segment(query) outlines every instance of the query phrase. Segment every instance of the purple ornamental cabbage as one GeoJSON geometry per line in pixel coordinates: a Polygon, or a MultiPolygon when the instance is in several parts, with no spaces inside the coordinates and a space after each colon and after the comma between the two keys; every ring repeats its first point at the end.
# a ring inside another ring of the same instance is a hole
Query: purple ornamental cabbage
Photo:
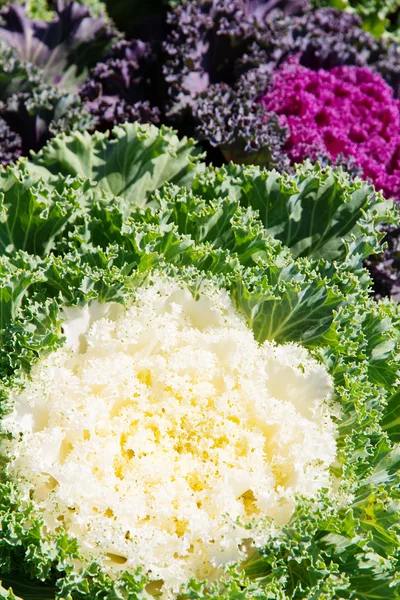
{"type": "Polygon", "coordinates": [[[393,41],[377,40],[361,28],[361,21],[359,17],[331,8],[310,11],[307,1],[259,0],[194,0],[177,4],[167,17],[169,32],[163,47],[165,55],[164,75],[169,88],[169,111],[178,121],[186,117],[198,94],[205,94],[212,85],[223,83],[234,87],[240,77],[248,71],[257,68],[261,71],[271,72],[291,55],[301,54],[300,63],[310,68],[330,68],[343,65],[369,66],[381,73],[391,86],[400,94],[400,46],[393,41]]]}
{"type": "Polygon", "coordinates": [[[23,145],[21,137],[9,127],[5,120],[0,117],[0,164],[4,166],[9,165],[17,160],[22,155],[23,145]]]}
{"type": "Polygon", "coordinates": [[[286,150],[292,162],[301,162],[307,157],[315,159],[320,155],[326,155],[333,160],[340,156],[353,157],[356,164],[362,169],[364,178],[371,179],[377,189],[382,190],[385,196],[400,199],[400,101],[393,98],[393,91],[384,81],[380,75],[366,68],[348,66],[336,67],[329,71],[322,70],[314,71],[299,64],[297,60],[291,59],[275,72],[271,86],[260,100],[266,109],[279,115],[282,126],[289,126],[290,136],[286,144],[286,150]]]}
{"type": "Polygon", "coordinates": [[[266,25],[269,15],[297,14],[309,8],[308,0],[223,0],[193,0],[189,2],[179,2],[167,17],[169,33],[163,47],[165,56],[164,76],[169,86],[170,104],[170,113],[179,116],[194,102],[197,94],[206,92],[212,85],[222,83],[233,85],[239,76],[255,66],[260,61],[259,50],[264,61],[265,54],[258,44],[263,37],[271,37],[266,25]]]}
{"type": "Polygon", "coordinates": [[[244,0],[244,10],[246,15],[257,20],[264,20],[268,14],[272,14],[273,11],[277,11],[279,15],[291,16],[299,14],[309,10],[311,6],[309,0],[244,0]]]}
{"type": "Polygon", "coordinates": [[[78,3],[64,4],[58,1],[55,19],[50,23],[28,19],[22,6],[10,5],[0,13],[0,147],[0,164],[6,165],[16,160],[19,156],[28,154],[30,150],[39,150],[46,141],[61,131],[92,129],[95,122],[77,95],[69,92],[66,88],[74,86],[79,78],[93,62],[97,61],[109,44],[113,34],[103,19],[93,19],[86,8],[78,3]],[[45,84],[48,81],[56,82],[58,86],[45,84]]]}
{"type": "Polygon", "coordinates": [[[361,22],[357,16],[330,8],[309,11],[305,2],[273,0],[194,0],[178,4],[168,15],[169,33],[163,47],[165,62],[163,72],[167,88],[165,110],[170,123],[177,127],[180,133],[200,138],[208,149],[212,149],[213,160],[232,159],[282,168],[288,158],[282,151],[285,137],[284,130],[269,113],[264,123],[269,122],[269,127],[261,127],[260,122],[266,115],[258,101],[260,95],[266,88],[264,80],[291,56],[297,54],[302,65],[315,70],[319,68],[329,69],[342,65],[368,66],[381,74],[394,91],[396,97],[400,97],[400,44],[383,40],[379,41],[360,28],[361,22]],[[251,77],[251,86],[246,80],[251,77]]]}
{"type": "Polygon", "coordinates": [[[221,153],[225,161],[245,164],[255,164],[283,171],[290,171],[290,162],[284,148],[290,132],[286,126],[282,126],[277,115],[272,113],[268,114],[262,104],[254,100],[265,90],[271,79],[267,73],[260,74],[257,70],[246,72],[232,88],[226,83],[213,84],[206,93],[199,95],[193,107],[193,114],[197,125],[195,129],[195,136],[203,142],[213,163],[221,162],[221,153]]]}
{"type": "Polygon", "coordinates": [[[289,19],[276,18],[271,25],[271,39],[268,43],[277,65],[291,55],[298,54],[302,65],[315,70],[321,68],[328,69],[344,65],[367,66],[381,73],[384,78],[393,88],[398,97],[400,97],[400,45],[392,40],[384,39],[378,40],[369,33],[362,29],[362,20],[356,15],[330,8],[315,10],[315,11],[289,19]]]}
{"type": "MultiPolygon", "coordinates": [[[[0,121],[4,120],[10,130],[9,141],[17,140],[19,154],[27,155],[30,150],[37,151],[52,137],[62,132],[67,132],[77,129],[81,131],[93,128],[93,119],[87,112],[77,95],[65,92],[56,87],[42,86],[29,93],[20,92],[13,95],[4,103],[0,103],[0,121]]],[[[2,161],[4,152],[0,154],[0,164],[7,164],[11,161],[2,161]]]]}
{"type": "Polygon", "coordinates": [[[103,18],[93,18],[87,7],[77,2],[64,3],[62,0],[58,0],[53,21],[49,22],[31,19],[27,17],[25,8],[17,4],[12,4],[4,8],[0,14],[0,38],[16,49],[20,60],[27,61],[40,68],[43,83],[60,86],[65,90],[72,91],[76,88],[76,84],[85,78],[87,71],[99,61],[117,34],[106,22],[103,18]]]}
{"type": "Polygon", "coordinates": [[[160,111],[157,105],[157,58],[152,50],[150,44],[137,40],[129,41],[122,41],[115,45],[106,59],[95,66],[90,73],[88,79],[81,85],[80,94],[88,112],[94,117],[96,129],[104,131],[126,121],[150,122],[154,124],[159,123],[160,111]]]}

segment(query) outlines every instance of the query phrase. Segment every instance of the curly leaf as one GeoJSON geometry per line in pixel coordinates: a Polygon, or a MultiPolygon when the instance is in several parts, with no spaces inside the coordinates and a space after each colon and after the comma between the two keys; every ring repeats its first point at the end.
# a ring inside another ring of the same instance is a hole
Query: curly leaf
{"type": "Polygon", "coordinates": [[[92,136],[87,133],[76,132],[56,138],[49,143],[37,154],[33,156],[33,161],[27,165],[30,171],[40,176],[47,176],[51,173],[78,176],[97,182],[98,188],[116,196],[121,196],[131,204],[142,206],[147,203],[149,194],[167,182],[183,185],[189,184],[194,174],[194,170],[200,157],[194,146],[194,141],[186,138],[179,139],[173,130],[165,127],[158,129],[154,126],[127,123],[119,127],[114,128],[111,133],[97,133],[92,136]]]}
{"type": "Polygon", "coordinates": [[[42,181],[37,182],[28,174],[22,164],[19,169],[14,167],[0,173],[0,253],[11,255],[16,251],[23,250],[33,255],[47,255],[53,247],[54,241],[64,228],[73,213],[79,206],[79,199],[91,187],[87,184],[82,185],[79,180],[71,182],[60,176],[53,186],[48,186],[42,181]]]}
{"type": "Polygon", "coordinates": [[[386,200],[369,185],[360,180],[351,180],[349,176],[340,169],[325,168],[307,162],[296,167],[294,175],[287,175],[252,167],[243,168],[232,164],[218,169],[210,169],[194,180],[193,189],[207,199],[213,199],[216,194],[235,198],[245,206],[249,206],[258,211],[261,220],[267,232],[290,248],[294,257],[305,256],[330,260],[343,260],[347,253],[357,257],[359,262],[376,248],[381,237],[374,228],[383,221],[392,222],[396,217],[390,214],[393,204],[386,200]]]}

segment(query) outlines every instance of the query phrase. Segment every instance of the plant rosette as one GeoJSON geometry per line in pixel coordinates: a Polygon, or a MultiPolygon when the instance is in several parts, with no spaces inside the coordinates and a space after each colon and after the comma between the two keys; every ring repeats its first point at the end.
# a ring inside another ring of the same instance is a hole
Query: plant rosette
{"type": "Polygon", "coordinates": [[[369,296],[369,276],[362,266],[364,255],[379,249],[375,223],[388,218],[389,204],[362,180],[352,180],[339,169],[306,166],[290,177],[252,167],[204,168],[190,140],[179,140],[171,130],[129,124],[108,134],[59,136],[34,158],[0,173],[2,197],[1,245],[1,295],[2,449],[0,571],[3,581],[2,597],[71,599],[116,598],[342,598],[399,597],[396,581],[398,546],[398,309],[386,301],[377,305],[369,296]],[[313,233],[309,210],[325,224],[323,236],[313,233]]]}

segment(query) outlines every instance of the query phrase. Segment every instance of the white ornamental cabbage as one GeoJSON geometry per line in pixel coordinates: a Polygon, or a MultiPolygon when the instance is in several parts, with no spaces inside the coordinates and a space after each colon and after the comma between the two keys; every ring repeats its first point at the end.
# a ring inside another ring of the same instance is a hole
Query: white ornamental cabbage
{"type": "Polygon", "coordinates": [[[271,521],[279,526],[288,520],[294,508],[296,495],[311,497],[331,484],[329,469],[336,457],[336,408],[332,401],[333,387],[328,371],[297,344],[278,345],[267,341],[260,345],[225,291],[206,287],[196,300],[188,289],[171,280],[159,281],[139,290],[130,308],[112,303],[66,309],[64,328],[66,344],[35,364],[25,390],[14,395],[14,410],[3,420],[12,437],[7,452],[14,457],[8,467],[9,476],[19,478],[22,493],[32,498],[49,531],[63,526],[78,540],[82,554],[102,562],[111,575],[122,569],[134,569],[144,565],[149,581],[163,581],[165,594],[176,592],[193,577],[214,580],[224,565],[244,559],[252,546],[266,544],[271,521]]]}

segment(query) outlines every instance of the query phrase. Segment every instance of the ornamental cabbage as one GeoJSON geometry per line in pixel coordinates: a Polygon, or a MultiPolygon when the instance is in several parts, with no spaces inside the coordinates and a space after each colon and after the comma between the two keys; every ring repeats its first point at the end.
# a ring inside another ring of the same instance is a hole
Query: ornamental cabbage
{"type": "Polygon", "coordinates": [[[1,390],[0,568],[3,597],[66,599],[188,597],[194,600],[243,598],[370,598],[400,598],[396,577],[399,546],[399,461],[398,392],[399,312],[390,302],[376,303],[370,296],[370,278],[361,261],[379,249],[378,223],[399,224],[392,205],[368,184],[337,169],[306,163],[289,176],[251,166],[205,167],[190,140],[179,139],[171,129],[129,124],[105,134],[74,133],[56,138],[31,159],[1,172],[0,270],[1,390]]]}
{"type": "Polygon", "coordinates": [[[263,2],[194,0],[183,4],[179,3],[167,14],[168,27],[161,57],[167,93],[158,94],[165,100],[166,119],[178,127],[181,132],[196,137],[212,147],[210,154],[213,161],[222,161],[215,148],[221,151],[225,159],[258,164],[281,169],[286,168],[287,155],[284,151],[285,128],[278,128],[273,118],[257,101],[266,89],[268,76],[272,74],[290,57],[297,54],[301,65],[311,69],[330,69],[345,65],[367,67],[381,74],[397,98],[400,93],[400,45],[392,40],[377,40],[370,34],[361,29],[361,21],[357,16],[326,7],[311,12],[305,2],[263,2]]]}
{"type": "Polygon", "coordinates": [[[7,165],[16,161],[22,155],[22,140],[20,136],[10,129],[10,128],[6,121],[0,117],[0,164],[7,165]]]}
{"type": "Polygon", "coordinates": [[[292,162],[301,162],[306,156],[315,160],[319,155],[327,155],[334,160],[340,155],[353,157],[357,165],[361,167],[364,177],[372,180],[376,188],[383,191],[386,196],[400,199],[400,100],[393,99],[393,92],[380,76],[365,68],[347,66],[337,67],[327,71],[321,69],[314,71],[299,65],[295,59],[284,64],[274,75],[272,85],[261,99],[267,111],[274,112],[280,116],[282,125],[288,125],[291,134],[285,146],[292,162]]]}
{"type": "Polygon", "coordinates": [[[287,522],[294,508],[296,494],[311,499],[323,488],[331,487],[329,469],[336,457],[336,409],[331,404],[333,384],[325,368],[297,344],[277,345],[267,341],[259,345],[226,292],[206,288],[199,291],[197,300],[188,289],[154,274],[156,283],[140,289],[125,312],[120,303],[93,303],[82,308],[67,308],[63,328],[67,344],[34,365],[24,390],[13,397],[14,411],[3,420],[4,433],[12,434],[12,440],[3,446],[12,459],[7,470],[10,479],[19,480],[22,498],[30,498],[48,530],[56,532],[62,524],[77,540],[82,554],[99,561],[112,578],[122,568],[134,571],[141,566],[150,581],[163,582],[163,593],[176,593],[193,577],[210,581],[223,573],[219,567],[247,558],[251,541],[262,547],[269,538],[269,529],[253,523],[261,518],[273,518],[277,526],[287,522]]]}
{"type": "Polygon", "coordinates": [[[157,78],[157,58],[150,45],[139,40],[134,40],[130,42],[122,41],[112,47],[109,53],[102,62],[97,64],[91,71],[88,78],[80,87],[80,97],[85,103],[86,110],[93,116],[95,121],[94,125],[97,130],[103,131],[121,123],[125,121],[131,122],[135,121],[153,123],[157,124],[160,119],[160,111],[158,107],[157,86],[154,82],[157,78]]]}
{"type": "Polygon", "coordinates": [[[44,83],[60,86],[68,91],[75,91],[77,83],[85,78],[87,72],[105,52],[117,34],[103,18],[93,18],[87,7],[77,2],[71,2],[65,3],[59,0],[56,4],[56,11],[52,22],[29,19],[24,8],[16,4],[7,5],[0,13],[0,39],[16,49],[20,60],[30,62],[41,69],[41,76],[44,83]]]}
{"type": "Polygon", "coordinates": [[[95,19],[90,16],[87,8],[77,3],[58,3],[53,21],[49,22],[29,19],[24,8],[17,5],[7,6],[0,14],[0,46],[1,50],[0,67],[0,117],[2,121],[2,143],[0,155],[0,164],[8,164],[33,149],[38,150],[51,137],[59,131],[68,131],[78,128],[82,130],[94,127],[94,120],[87,112],[76,91],[78,82],[86,76],[88,71],[111,44],[117,33],[101,18],[95,19]],[[90,57],[87,51],[90,45],[90,57]]]}

